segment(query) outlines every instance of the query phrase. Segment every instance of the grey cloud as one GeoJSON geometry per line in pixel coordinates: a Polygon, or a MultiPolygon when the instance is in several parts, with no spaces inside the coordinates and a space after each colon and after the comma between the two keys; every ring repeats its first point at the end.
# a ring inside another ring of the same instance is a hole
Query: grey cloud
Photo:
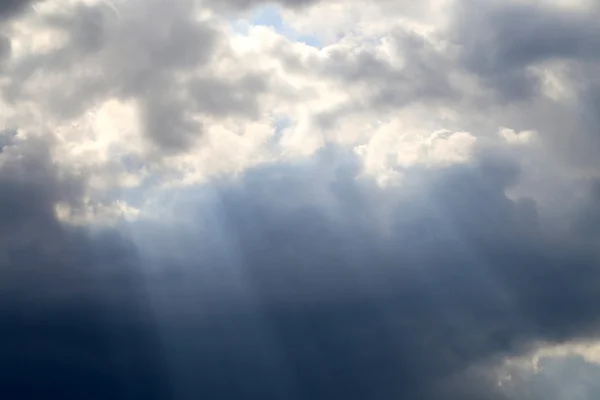
{"type": "MultiPolygon", "coordinates": [[[[398,29],[390,37],[391,44],[401,59],[392,61],[380,57],[375,51],[365,48],[348,49],[338,48],[328,49],[328,56],[325,61],[310,60],[304,65],[305,73],[314,74],[334,80],[344,87],[352,96],[349,101],[335,108],[321,113],[317,119],[327,127],[352,112],[388,112],[418,104],[447,104],[451,102],[460,102],[463,93],[453,80],[452,75],[455,69],[455,64],[452,56],[438,49],[424,37],[408,30],[398,29]]],[[[294,69],[299,69],[287,60],[287,66],[294,69]]],[[[283,59],[288,55],[282,54],[283,59]]]]}
{"type": "Polygon", "coordinates": [[[585,197],[583,204],[580,204],[575,215],[573,228],[581,232],[587,236],[595,238],[600,238],[600,181],[594,179],[589,185],[589,189],[585,197]]]}
{"type": "Polygon", "coordinates": [[[0,0],[0,21],[14,16],[26,9],[29,5],[40,0],[0,0]]]}
{"type": "Polygon", "coordinates": [[[331,50],[328,62],[322,67],[325,74],[342,81],[345,85],[360,84],[366,84],[366,98],[361,100],[369,103],[376,107],[399,107],[415,102],[451,97],[454,91],[448,79],[448,61],[431,46],[424,38],[410,32],[401,31],[394,34],[394,44],[404,61],[405,65],[401,66],[394,65],[385,60],[379,58],[373,53],[366,50],[361,50],[357,53],[346,52],[339,50],[331,50]]]}
{"type": "Polygon", "coordinates": [[[245,114],[251,117],[258,117],[259,108],[259,95],[264,94],[268,89],[268,77],[257,74],[249,74],[229,82],[224,82],[212,79],[197,79],[192,82],[191,87],[192,97],[198,109],[209,114],[217,117],[221,117],[229,115],[245,114]]]}
{"type": "Polygon", "coordinates": [[[477,98],[464,90],[462,96],[467,99],[467,107],[459,111],[467,122],[472,120],[471,115],[481,115],[481,126],[466,128],[475,131],[483,131],[482,126],[488,122],[489,130],[501,125],[537,130],[543,143],[551,151],[555,164],[580,176],[597,176],[598,164],[595,150],[600,145],[599,122],[597,116],[600,59],[596,50],[600,45],[600,31],[596,22],[600,14],[598,6],[591,2],[586,9],[577,8],[567,9],[546,2],[496,1],[487,2],[466,0],[457,3],[449,29],[443,32],[447,38],[459,48],[455,69],[477,79],[485,94],[477,98]],[[557,99],[547,94],[548,85],[539,70],[549,70],[564,91],[557,99]]]}
{"type": "Polygon", "coordinates": [[[259,76],[247,76],[237,81],[226,77],[217,76],[206,67],[217,57],[226,56],[227,45],[217,27],[210,22],[201,22],[195,19],[194,1],[180,0],[171,3],[164,0],[152,0],[147,2],[136,1],[119,4],[118,14],[105,4],[75,6],[72,10],[47,17],[45,23],[49,26],[64,32],[69,39],[64,46],[45,54],[35,54],[19,62],[9,64],[5,71],[9,83],[4,88],[4,98],[14,104],[28,100],[40,103],[60,118],[75,118],[100,101],[113,97],[136,100],[141,109],[142,121],[149,141],[168,152],[183,150],[202,134],[201,126],[190,120],[189,114],[212,117],[222,117],[241,114],[251,117],[256,114],[258,96],[267,89],[267,78],[259,76]],[[42,88],[32,83],[39,74],[49,74],[47,84],[42,88]],[[51,76],[62,77],[52,84],[51,76]]]}
{"type": "Polygon", "coordinates": [[[562,399],[566,398],[582,400],[593,399],[600,393],[600,385],[597,378],[600,373],[600,365],[585,361],[581,356],[547,356],[540,359],[537,372],[530,371],[515,371],[511,376],[511,380],[505,383],[508,392],[515,398],[524,400],[537,399],[562,399]]]}
{"type": "Polygon", "coordinates": [[[538,93],[540,81],[526,68],[549,61],[560,60],[589,61],[598,61],[598,54],[596,50],[600,45],[600,30],[595,22],[598,17],[598,9],[587,12],[562,10],[555,6],[545,5],[533,2],[469,1],[459,3],[451,37],[462,47],[462,63],[470,71],[480,76],[486,84],[495,90],[505,99],[512,100],[532,97],[538,93]]]}
{"type": "Polygon", "coordinates": [[[54,204],[60,200],[75,204],[81,196],[81,183],[56,170],[50,158],[48,142],[17,139],[0,154],[0,303],[0,339],[2,346],[0,353],[0,395],[4,398],[38,398],[57,399],[64,398],[115,399],[136,397],[168,399],[168,387],[163,370],[164,366],[152,324],[152,314],[148,309],[134,249],[117,232],[96,232],[66,227],[55,218],[54,204]]]}
{"type": "Polygon", "coordinates": [[[201,123],[193,119],[189,111],[186,107],[186,103],[173,97],[165,96],[163,92],[155,92],[155,94],[141,103],[143,127],[146,133],[152,141],[160,145],[162,151],[168,152],[185,150],[191,143],[193,139],[191,132],[199,135],[203,128],[201,123]]]}
{"type": "MultiPolygon", "coordinates": [[[[599,168],[597,150],[600,146],[600,62],[593,68],[582,68],[575,71],[576,77],[578,98],[574,107],[575,111],[574,115],[576,131],[571,134],[570,151],[568,155],[570,162],[576,165],[580,165],[584,170],[592,170],[594,174],[599,168]]],[[[563,145],[567,141],[563,139],[560,143],[563,145]]]]}
{"type": "Polygon", "coordinates": [[[186,220],[201,221],[172,232],[168,239],[146,225],[136,228],[145,233],[138,243],[158,265],[170,266],[156,283],[164,289],[160,308],[170,337],[176,342],[172,355],[181,371],[196,371],[179,382],[186,391],[218,397],[355,398],[501,398],[506,394],[496,387],[492,366],[505,356],[523,354],[541,340],[560,343],[578,338],[598,337],[599,316],[597,310],[600,264],[594,242],[581,233],[549,227],[532,200],[510,200],[503,192],[518,180],[520,170],[508,159],[483,153],[474,164],[440,170],[411,171],[412,178],[403,189],[384,192],[354,180],[354,166],[347,154],[325,153],[316,164],[270,166],[252,171],[234,184],[226,184],[209,196],[191,193],[190,203],[180,202],[175,206],[186,220]],[[377,206],[393,203],[386,231],[378,223],[377,206]],[[200,336],[204,341],[193,346],[190,341],[200,336]]]}
{"type": "Polygon", "coordinates": [[[12,144],[17,132],[13,130],[8,129],[6,130],[0,131],[0,153],[4,152],[4,148],[12,144]]]}
{"type": "Polygon", "coordinates": [[[36,396],[43,391],[46,398],[199,398],[344,398],[503,399],[506,393],[497,387],[492,367],[505,356],[522,354],[541,340],[557,342],[597,336],[600,266],[595,243],[580,231],[548,226],[532,200],[509,200],[504,190],[519,180],[519,167],[508,156],[483,150],[471,164],[434,170],[414,168],[402,189],[381,190],[368,181],[356,180],[358,164],[349,152],[327,148],[313,160],[257,168],[238,178],[180,193],[174,206],[181,221],[141,222],[128,226],[128,236],[111,229],[97,233],[65,226],[54,216],[53,205],[57,200],[76,203],[81,194],[78,180],[59,176],[47,154],[47,145],[28,142],[9,146],[0,168],[0,250],[2,341],[10,344],[0,355],[0,391],[8,397],[36,396]]]}
{"type": "MultiPolygon", "coordinates": [[[[223,11],[246,11],[258,7],[268,5],[276,5],[287,8],[299,10],[322,3],[326,3],[330,0],[200,0],[206,5],[215,9],[223,11]]],[[[388,4],[393,6],[404,3],[403,1],[393,0],[373,0],[373,2],[384,5],[388,4]]],[[[363,0],[349,0],[345,3],[350,3],[354,2],[359,3],[363,0]]]]}
{"type": "Polygon", "coordinates": [[[12,46],[10,39],[7,36],[0,35],[0,63],[2,63],[11,56],[12,46]]]}
{"type": "Polygon", "coordinates": [[[216,9],[231,11],[250,10],[256,7],[272,4],[275,4],[291,8],[299,8],[306,7],[323,1],[321,0],[274,0],[276,1],[268,0],[226,0],[222,1],[216,0],[203,0],[203,4],[210,6],[216,9]]]}

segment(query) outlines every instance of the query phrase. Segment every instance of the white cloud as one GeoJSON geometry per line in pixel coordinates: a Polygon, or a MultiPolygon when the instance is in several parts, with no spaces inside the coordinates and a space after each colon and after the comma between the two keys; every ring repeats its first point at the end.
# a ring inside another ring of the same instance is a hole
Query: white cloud
{"type": "MultiPolygon", "coordinates": [[[[563,132],[578,119],[573,105],[579,98],[568,62],[531,66],[543,84],[543,96],[520,105],[497,104],[485,85],[459,65],[465,48],[455,41],[453,21],[462,4],[455,1],[402,2],[324,1],[294,9],[280,8],[284,23],[298,32],[314,35],[323,41],[322,48],[310,47],[265,26],[250,26],[242,31],[232,29],[227,20],[232,15],[209,11],[187,0],[139,2],[86,2],[53,0],[36,4],[35,10],[13,21],[5,30],[12,43],[12,53],[1,79],[6,92],[5,125],[32,133],[51,132],[55,137],[54,160],[88,178],[89,195],[112,189],[142,188],[149,181],[165,180],[158,185],[191,185],[222,174],[235,174],[259,164],[313,154],[329,142],[353,148],[360,153],[366,175],[386,180],[399,178],[402,168],[417,165],[432,167],[469,161],[474,145],[506,125],[499,133],[508,144],[520,144],[522,155],[537,147],[536,154],[555,151],[555,142],[565,141],[563,132]],[[80,31],[90,23],[98,29],[80,31]],[[148,20],[157,20],[150,28],[148,20]]],[[[538,167],[525,161],[525,176],[538,167]]]]}

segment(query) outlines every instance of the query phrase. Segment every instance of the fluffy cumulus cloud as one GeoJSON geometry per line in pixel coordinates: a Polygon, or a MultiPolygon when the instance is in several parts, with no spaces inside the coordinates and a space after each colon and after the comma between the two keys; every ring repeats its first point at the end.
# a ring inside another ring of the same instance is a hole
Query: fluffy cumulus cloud
{"type": "Polygon", "coordinates": [[[464,0],[393,1],[282,0],[271,2],[248,0],[67,0],[13,1],[0,1],[0,395],[4,398],[169,399],[496,399],[500,400],[595,399],[600,395],[597,379],[600,368],[600,163],[600,106],[599,9],[596,1],[464,0]]]}

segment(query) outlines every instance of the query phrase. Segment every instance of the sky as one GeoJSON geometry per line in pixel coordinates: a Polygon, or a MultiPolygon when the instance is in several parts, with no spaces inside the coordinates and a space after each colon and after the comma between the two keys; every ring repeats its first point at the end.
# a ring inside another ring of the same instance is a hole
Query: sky
{"type": "Polygon", "coordinates": [[[600,110],[600,5],[594,0],[277,0],[0,0],[0,399],[259,399],[586,400],[600,397],[600,110]]]}

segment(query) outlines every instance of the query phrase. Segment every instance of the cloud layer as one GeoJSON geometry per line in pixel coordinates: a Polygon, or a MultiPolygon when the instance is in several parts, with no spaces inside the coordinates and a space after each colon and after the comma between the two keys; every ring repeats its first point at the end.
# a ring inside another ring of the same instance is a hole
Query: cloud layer
{"type": "Polygon", "coordinates": [[[418,7],[400,2],[281,1],[275,4],[284,26],[274,29],[252,20],[254,1],[198,2],[190,0],[100,1],[0,2],[0,294],[0,393],[6,398],[306,399],[527,399],[596,398],[597,359],[580,349],[594,348],[600,329],[599,199],[597,89],[599,81],[597,6],[591,2],[465,1],[429,1],[418,7]],[[303,34],[319,39],[310,46],[294,39],[303,34]]]}

